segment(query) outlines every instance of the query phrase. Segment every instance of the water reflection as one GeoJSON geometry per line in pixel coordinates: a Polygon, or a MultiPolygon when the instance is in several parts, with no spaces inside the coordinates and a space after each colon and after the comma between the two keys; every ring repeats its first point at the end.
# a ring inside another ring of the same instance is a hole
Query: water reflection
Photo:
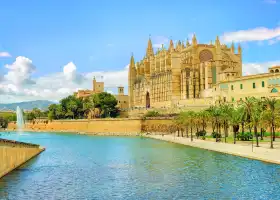
{"type": "MultiPolygon", "coordinates": [[[[232,156],[151,139],[116,137],[97,137],[67,134],[53,134],[41,133],[17,136],[20,141],[30,141],[44,146],[48,149],[38,157],[14,172],[0,180],[0,199],[130,199],[280,199],[279,187],[280,183],[280,170],[279,166],[232,156]]],[[[15,134],[4,136],[10,139],[15,138],[15,134]]]]}

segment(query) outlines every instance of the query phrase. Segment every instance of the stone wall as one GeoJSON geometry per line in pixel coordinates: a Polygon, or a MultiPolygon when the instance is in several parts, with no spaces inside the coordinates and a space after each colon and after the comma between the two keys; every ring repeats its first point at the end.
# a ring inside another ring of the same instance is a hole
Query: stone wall
{"type": "MultiPolygon", "coordinates": [[[[38,121],[34,123],[26,123],[25,128],[26,131],[30,130],[33,131],[39,131],[62,132],[69,132],[90,133],[92,134],[97,133],[107,135],[117,134],[118,135],[134,135],[143,132],[157,133],[168,132],[170,131],[169,127],[173,122],[172,118],[161,117],[163,118],[151,118],[144,120],[138,118],[132,119],[128,118],[110,119],[103,119],[81,120],[55,120],[47,123],[43,121],[38,121]]],[[[9,123],[8,128],[10,130],[16,130],[16,124],[12,122],[13,123],[9,123]]],[[[211,127],[211,123],[207,123],[207,131],[209,134],[212,132],[211,127]]],[[[195,134],[196,129],[193,127],[193,131],[195,134]]]]}
{"type": "Polygon", "coordinates": [[[44,149],[39,147],[38,145],[31,144],[27,143],[12,141],[8,140],[0,139],[0,178],[7,174],[8,173],[26,162],[43,151],[44,149]]]}
{"type": "MultiPolygon", "coordinates": [[[[25,130],[46,131],[56,131],[61,132],[61,131],[93,133],[130,133],[137,133],[141,132],[141,120],[137,119],[123,119],[104,119],[82,120],[55,120],[51,122],[46,123],[42,122],[28,123],[25,124],[25,130]]],[[[17,127],[15,123],[9,123],[8,128],[9,130],[13,130],[17,127]]]]}

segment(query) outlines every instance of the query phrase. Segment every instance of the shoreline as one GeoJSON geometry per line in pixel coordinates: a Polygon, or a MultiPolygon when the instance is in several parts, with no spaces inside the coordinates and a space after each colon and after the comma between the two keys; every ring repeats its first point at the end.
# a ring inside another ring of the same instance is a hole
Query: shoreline
{"type": "Polygon", "coordinates": [[[145,135],[145,137],[174,143],[183,145],[202,149],[231,155],[246,158],[248,159],[261,161],[267,163],[276,164],[280,165],[280,150],[278,149],[272,149],[261,147],[255,147],[254,145],[254,150],[252,153],[252,146],[246,146],[237,144],[221,143],[214,142],[210,141],[206,141],[198,139],[193,138],[193,142],[190,141],[190,138],[175,137],[170,135],[145,135]]]}
{"type": "MultiPolygon", "coordinates": [[[[30,132],[47,133],[68,133],[81,135],[96,136],[139,136],[142,134],[138,133],[129,133],[111,132],[82,132],[74,130],[40,130],[29,129],[25,129],[21,132],[30,132]]],[[[18,132],[15,130],[0,130],[2,132],[18,132]]]]}

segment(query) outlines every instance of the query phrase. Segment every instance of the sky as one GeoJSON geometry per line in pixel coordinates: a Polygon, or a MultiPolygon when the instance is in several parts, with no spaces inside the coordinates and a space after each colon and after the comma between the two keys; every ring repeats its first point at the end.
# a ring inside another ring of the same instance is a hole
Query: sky
{"type": "Polygon", "coordinates": [[[127,71],[130,58],[132,52],[136,61],[143,59],[150,35],[155,49],[162,44],[166,46],[171,38],[175,41],[190,39],[195,32],[198,43],[207,43],[219,36],[222,43],[228,44],[232,42],[241,44],[243,51],[243,67],[244,75],[266,72],[269,66],[280,64],[280,0],[187,0],[169,0],[139,1],[124,0],[120,1],[110,0],[95,1],[91,0],[76,1],[56,0],[41,1],[35,0],[0,0],[0,103],[18,102],[38,99],[56,101],[71,94],[79,89],[91,89],[93,76],[105,82],[105,90],[109,92],[116,92],[116,87],[121,85],[127,87],[127,71]]]}

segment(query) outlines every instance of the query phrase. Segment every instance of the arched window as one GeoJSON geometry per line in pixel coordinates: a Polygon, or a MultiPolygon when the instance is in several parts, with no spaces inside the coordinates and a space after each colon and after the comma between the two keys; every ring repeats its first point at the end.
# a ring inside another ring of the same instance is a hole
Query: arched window
{"type": "Polygon", "coordinates": [[[270,73],[274,73],[274,71],[272,70],[270,70],[270,73]]]}
{"type": "Polygon", "coordinates": [[[271,93],[277,93],[279,91],[275,88],[274,87],[271,91],[271,93]]]}
{"type": "Polygon", "coordinates": [[[279,69],[276,69],[275,72],[278,73],[279,73],[279,69]]]}

